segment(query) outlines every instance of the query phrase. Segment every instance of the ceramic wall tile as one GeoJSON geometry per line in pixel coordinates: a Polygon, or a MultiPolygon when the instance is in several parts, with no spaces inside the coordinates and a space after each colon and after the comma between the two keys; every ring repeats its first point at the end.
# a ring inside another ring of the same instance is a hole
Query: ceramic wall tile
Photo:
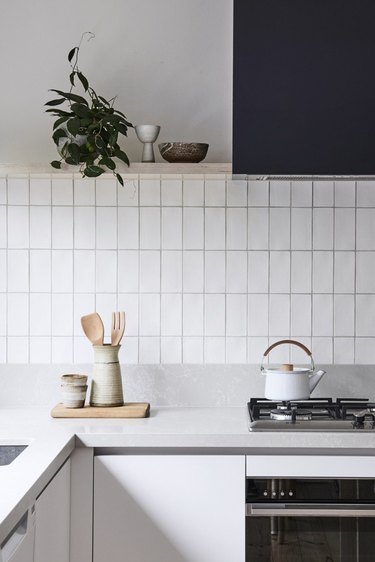
{"type": "Polygon", "coordinates": [[[270,181],[270,206],[277,206],[275,207],[283,206],[290,207],[291,191],[291,181],[270,181]]]}
{"type": "Polygon", "coordinates": [[[182,206],[182,180],[178,179],[163,179],[161,183],[161,200],[163,206],[182,206]]]}
{"type": "Polygon", "coordinates": [[[183,182],[183,202],[184,206],[193,206],[202,207],[204,203],[204,181],[196,179],[189,179],[191,180],[185,178],[183,182]]]}
{"type": "MultiPolygon", "coordinates": [[[[313,347],[315,361],[341,364],[370,363],[374,356],[371,345],[375,336],[375,214],[375,181],[258,181],[207,176],[143,176],[124,174],[124,187],[108,174],[96,180],[55,174],[51,176],[20,176],[0,179],[0,362],[62,363],[92,361],[92,351],[81,331],[80,316],[97,309],[106,321],[106,342],[109,338],[108,325],[112,310],[126,310],[127,324],[122,359],[124,363],[258,363],[267,346],[281,337],[294,337],[313,347]],[[14,320],[20,314],[23,322],[14,320]]],[[[300,363],[306,359],[296,350],[275,350],[273,361],[285,356],[300,363]]]]}
{"type": "Polygon", "coordinates": [[[226,256],[224,251],[208,251],[204,253],[205,259],[205,292],[210,293],[224,293],[226,284],[225,274],[226,270],[226,256]]]}
{"type": "Polygon", "coordinates": [[[224,250],[226,246],[225,233],[226,235],[225,214],[225,208],[205,208],[205,248],[208,250],[224,250]]]}
{"type": "Polygon", "coordinates": [[[227,211],[226,224],[227,250],[247,250],[247,208],[228,208],[227,211]]]}
{"type": "Polygon", "coordinates": [[[51,205],[51,180],[46,178],[30,178],[30,205],[51,205]]]}
{"type": "Polygon", "coordinates": [[[204,245],[204,238],[203,234],[204,230],[204,212],[203,208],[187,208],[189,207],[183,209],[183,248],[188,250],[199,249],[203,249],[204,245]]]}
{"type": "Polygon", "coordinates": [[[73,207],[65,206],[54,206],[52,209],[52,248],[59,249],[69,249],[73,247],[73,207]]]}
{"type": "Polygon", "coordinates": [[[52,205],[55,206],[63,205],[64,206],[69,205],[73,205],[73,180],[70,178],[53,178],[51,184],[51,191],[52,205]]]}
{"type": "Polygon", "coordinates": [[[168,250],[181,249],[182,247],[182,208],[176,207],[167,207],[162,209],[162,235],[161,244],[163,249],[170,249],[168,250]]]}
{"type": "Polygon", "coordinates": [[[297,207],[312,207],[312,181],[292,181],[291,189],[292,193],[292,206],[297,207]]]}
{"type": "Polygon", "coordinates": [[[117,209],[114,207],[96,207],[96,249],[117,249],[117,209]]]}
{"type": "Polygon", "coordinates": [[[247,207],[247,180],[227,180],[227,207],[247,207]]]}
{"type": "Polygon", "coordinates": [[[356,185],[354,181],[335,181],[335,207],[354,207],[356,202],[356,185]]]}
{"type": "MultiPolygon", "coordinates": [[[[183,264],[182,265],[183,254],[185,257],[186,251],[184,254],[180,251],[172,251],[168,250],[161,253],[161,292],[178,293],[182,292],[182,270],[183,264]]],[[[203,284],[202,277],[203,279],[202,264],[201,267],[197,272],[197,277],[194,281],[198,282],[200,277],[201,284],[203,284]]],[[[196,291],[191,291],[186,287],[185,292],[201,292],[202,288],[196,291]]],[[[185,268],[184,270],[184,283],[185,281],[185,268]]],[[[202,258],[202,253],[200,253],[200,254],[202,258]]]]}
{"type": "Polygon", "coordinates": [[[156,207],[145,207],[140,209],[140,249],[160,249],[160,208],[156,207]]]}

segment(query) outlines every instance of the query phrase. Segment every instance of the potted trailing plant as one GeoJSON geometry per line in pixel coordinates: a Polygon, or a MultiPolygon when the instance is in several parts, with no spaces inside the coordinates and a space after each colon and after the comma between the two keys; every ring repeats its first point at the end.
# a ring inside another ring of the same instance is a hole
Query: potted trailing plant
{"type": "MultiPolygon", "coordinates": [[[[126,153],[121,149],[118,143],[119,136],[127,136],[128,128],[133,126],[122,112],[114,108],[115,97],[109,100],[97,94],[95,90],[89,84],[88,80],[78,67],[79,53],[84,33],[80,44],[69,51],[68,58],[71,68],[70,77],[70,90],[66,92],[55,89],[49,90],[58,94],[58,98],[48,101],[45,105],[50,107],[46,110],[58,119],[54,122],[52,137],[56,145],[61,158],[50,163],[53,168],[60,169],[62,162],[72,165],[79,165],[82,176],[97,177],[108,170],[113,173],[122,186],[124,186],[122,177],[117,171],[115,157],[129,166],[129,160],[126,153]],[[83,97],[73,92],[79,83],[84,91],[83,97]],[[65,103],[64,109],[59,108],[65,103]]],[[[89,32],[90,38],[95,36],[89,32]]]]}

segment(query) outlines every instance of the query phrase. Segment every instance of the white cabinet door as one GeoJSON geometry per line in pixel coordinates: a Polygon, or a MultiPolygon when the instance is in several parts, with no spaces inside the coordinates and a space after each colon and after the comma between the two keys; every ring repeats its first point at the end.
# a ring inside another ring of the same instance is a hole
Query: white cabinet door
{"type": "Polygon", "coordinates": [[[35,562],[69,562],[69,540],[70,518],[70,458],[59,471],[41,494],[36,501],[36,523],[35,546],[35,562]]]}
{"type": "Polygon", "coordinates": [[[201,455],[159,456],[120,456],[99,456],[95,458],[94,483],[94,562],[172,562],[245,562],[245,456],[205,456],[201,455]]]}

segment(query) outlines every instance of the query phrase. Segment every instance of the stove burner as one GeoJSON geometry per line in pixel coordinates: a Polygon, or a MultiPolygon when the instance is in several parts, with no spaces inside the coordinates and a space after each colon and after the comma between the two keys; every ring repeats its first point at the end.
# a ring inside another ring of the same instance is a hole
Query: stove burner
{"type": "Polygon", "coordinates": [[[306,421],[312,419],[312,412],[308,410],[304,409],[287,407],[283,405],[277,408],[270,411],[270,418],[274,420],[288,421],[295,420],[306,421]]]}
{"type": "Polygon", "coordinates": [[[360,398],[337,398],[334,402],[333,398],[319,398],[300,401],[291,401],[278,402],[262,398],[251,398],[248,407],[250,422],[250,431],[348,431],[375,432],[375,402],[360,398]]]}

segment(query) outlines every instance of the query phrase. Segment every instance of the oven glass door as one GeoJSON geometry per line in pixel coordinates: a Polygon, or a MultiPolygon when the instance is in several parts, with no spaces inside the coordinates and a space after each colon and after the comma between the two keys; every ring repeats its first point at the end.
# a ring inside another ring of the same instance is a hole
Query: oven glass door
{"type": "Polygon", "coordinates": [[[246,525],[246,562],[375,562],[375,482],[368,480],[249,480],[247,488],[246,525]]]}
{"type": "Polygon", "coordinates": [[[261,517],[251,516],[246,518],[246,562],[373,562],[375,558],[375,518],[329,517],[293,516],[283,516],[261,517]]]}

